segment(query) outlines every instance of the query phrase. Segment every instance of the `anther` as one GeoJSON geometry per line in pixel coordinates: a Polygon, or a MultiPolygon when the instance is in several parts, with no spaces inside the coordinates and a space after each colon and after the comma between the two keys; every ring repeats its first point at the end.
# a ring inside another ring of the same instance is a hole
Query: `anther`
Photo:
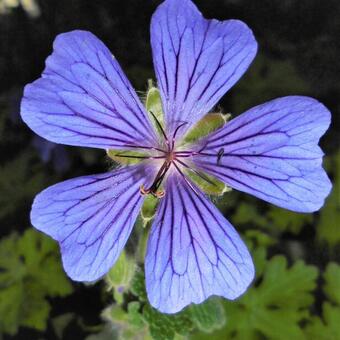
{"type": "Polygon", "coordinates": [[[159,190],[161,191],[152,192],[153,196],[157,198],[161,198],[165,196],[165,191],[163,190],[159,190]]]}
{"type": "Polygon", "coordinates": [[[219,165],[220,161],[224,154],[224,148],[222,148],[218,151],[217,158],[217,165],[219,165]]]}
{"type": "Polygon", "coordinates": [[[143,184],[142,186],[141,184],[140,189],[141,196],[142,194],[143,196],[151,193],[151,190],[150,189],[146,189],[143,184]]]}
{"type": "Polygon", "coordinates": [[[140,191],[141,195],[145,196],[146,195],[150,194],[157,198],[161,198],[165,196],[165,192],[164,190],[154,191],[151,189],[147,189],[143,186],[145,185],[141,185],[140,187],[140,191]]]}

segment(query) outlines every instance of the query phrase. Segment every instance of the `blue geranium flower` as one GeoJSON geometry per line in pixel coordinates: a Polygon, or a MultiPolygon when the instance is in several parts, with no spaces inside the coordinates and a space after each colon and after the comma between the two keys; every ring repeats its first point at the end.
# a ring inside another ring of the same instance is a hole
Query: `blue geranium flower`
{"type": "Polygon", "coordinates": [[[93,281],[107,273],[117,259],[129,236],[146,195],[151,194],[159,198],[157,213],[150,232],[145,259],[146,288],[151,305],[165,313],[174,313],[191,303],[200,303],[213,294],[233,300],[244,293],[254,277],[254,266],[246,246],[232,226],[212,204],[203,192],[187,174],[188,170],[207,178],[203,173],[213,176],[233,188],[253,195],[284,208],[300,212],[311,212],[320,209],[332,186],[322,166],[322,152],[317,143],[330,124],[330,112],[315,99],[299,96],[291,96],[277,99],[251,109],[194,143],[184,146],[182,140],[190,130],[240,78],[254,58],[257,50],[257,44],[251,31],[245,24],[237,20],[219,21],[205,19],[190,0],[166,0],[156,10],[151,23],[151,41],[154,64],[164,112],[164,125],[156,119],[152,121],[116,60],[102,42],[89,32],[75,31],[59,35],[54,42],[54,51],[48,58],[41,78],[26,86],[21,108],[22,119],[39,135],[56,143],[104,149],[141,151],[141,162],[103,174],[81,177],[57,184],[45,190],[36,197],[32,207],[31,218],[33,226],[59,241],[65,270],[72,279],[79,281],[93,281]]]}

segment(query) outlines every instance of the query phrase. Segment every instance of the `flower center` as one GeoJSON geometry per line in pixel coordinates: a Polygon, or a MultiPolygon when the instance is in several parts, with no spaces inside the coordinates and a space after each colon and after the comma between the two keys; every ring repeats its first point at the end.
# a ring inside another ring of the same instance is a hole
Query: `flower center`
{"type": "Polygon", "coordinates": [[[155,115],[150,111],[151,114],[154,119],[163,139],[163,143],[167,150],[159,149],[157,150],[164,154],[160,157],[165,159],[164,163],[163,163],[158,172],[152,184],[149,188],[145,188],[144,185],[141,186],[140,191],[142,195],[151,194],[156,197],[159,198],[163,197],[165,194],[164,190],[158,190],[162,183],[166,175],[172,164],[176,167],[176,169],[180,171],[179,167],[175,164],[177,153],[175,150],[175,146],[176,142],[175,138],[180,128],[187,124],[186,122],[179,124],[175,130],[171,139],[169,139],[161,124],[155,115]]]}
{"type": "Polygon", "coordinates": [[[175,163],[176,159],[176,152],[172,150],[171,151],[165,152],[164,156],[165,160],[159,170],[152,185],[148,188],[146,188],[142,185],[140,189],[140,191],[142,195],[151,194],[156,197],[159,198],[163,197],[165,194],[164,190],[158,190],[172,164],[173,164],[177,167],[175,163]]]}
{"type": "MultiPolygon", "coordinates": [[[[194,187],[188,179],[184,172],[190,171],[189,172],[209,184],[216,186],[216,185],[209,177],[197,170],[190,160],[193,156],[201,154],[205,146],[199,150],[176,150],[176,137],[180,129],[187,124],[186,122],[180,123],[174,131],[171,138],[168,137],[161,124],[153,113],[150,112],[156,123],[161,140],[160,144],[154,147],[150,146],[136,145],[125,145],[133,149],[142,149],[146,150],[151,154],[147,155],[116,154],[117,157],[144,160],[161,160],[161,165],[152,183],[149,187],[145,187],[145,185],[141,185],[140,190],[140,195],[146,195],[150,194],[157,198],[161,198],[165,195],[165,191],[160,188],[165,178],[172,166],[177,173],[184,178],[184,179],[193,190],[196,191],[194,187]]],[[[217,156],[221,157],[224,155],[219,153],[217,156]]]]}

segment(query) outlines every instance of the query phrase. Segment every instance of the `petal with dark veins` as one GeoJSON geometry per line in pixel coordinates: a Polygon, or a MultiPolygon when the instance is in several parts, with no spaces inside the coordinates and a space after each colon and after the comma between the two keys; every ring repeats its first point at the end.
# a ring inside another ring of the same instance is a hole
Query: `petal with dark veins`
{"type": "Polygon", "coordinates": [[[313,98],[298,96],[290,96],[273,100],[253,108],[232,120],[223,127],[210,135],[202,143],[204,150],[194,158],[196,166],[223,181],[231,187],[250,194],[281,207],[299,212],[312,212],[318,210],[323,204],[331,189],[331,184],[322,166],[323,153],[318,144],[320,138],[330,126],[330,112],[320,103],[313,98]],[[223,150],[223,156],[217,161],[219,150],[223,150]]]}
{"type": "Polygon", "coordinates": [[[173,174],[166,184],[166,193],[159,206],[149,237],[145,262],[146,286],[149,300],[152,306],[165,313],[176,313],[191,303],[200,303],[212,295],[222,296],[228,299],[234,299],[243,294],[253,279],[254,275],[254,267],[247,248],[231,224],[227,221],[213,204],[197,189],[193,190],[183,178],[173,174]]]}
{"type": "Polygon", "coordinates": [[[158,8],[152,17],[151,28],[151,41],[155,70],[162,98],[167,128],[171,133],[182,122],[187,122],[186,127],[180,130],[182,134],[207,113],[232,86],[238,81],[254,58],[257,50],[257,44],[251,30],[243,22],[236,20],[229,20],[221,22],[216,20],[206,20],[190,0],[166,0],[158,8]]]}
{"type": "Polygon", "coordinates": [[[74,31],[58,35],[54,43],[54,52],[47,58],[46,67],[41,78],[26,86],[21,105],[21,114],[23,119],[32,130],[42,137],[54,142],[63,144],[107,149],[112,148],[125,148],[126,144],[152,145],[156,138],[146,112],[137,95],[115,59],[105,45],[90,32],[82,31],[74,31]]]}

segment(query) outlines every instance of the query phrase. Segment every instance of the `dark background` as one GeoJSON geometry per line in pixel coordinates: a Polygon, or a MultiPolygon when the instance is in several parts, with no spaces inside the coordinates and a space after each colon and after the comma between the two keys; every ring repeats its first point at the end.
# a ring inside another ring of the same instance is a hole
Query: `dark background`
{"type": "MultiPolygon", "coordinates": [[[[67,178],[105,171],[107,165],[104,155],[99,151],[57,145],[47,142],[36,136],[20,119],[19,108],[24,85],[38,78],[43,70],[46,57],[51,53],[53,40],[57,34],[75,29],[89,30],[103,40],[119,61],[122,67],[137,90],[143,92],[147,90],[147,79],[154,77],[149,39],[149,25],[151,16],[160,1],[118,0],[87,1],[83,0],[42,0],[37,2],[39,13],[29,12],[20,5],[0,12],[0,166],[2,170],[0,184],[0,237],[4,237],[15,231],[21,232],[29,228],[29,211],[34,195],[47,186],[67,178]]],[[[233,18],[243,20],[252,29],[259,44],[259,53],[247,74],[222,100],[220,104],[224,111],[238,114],[250,107],[276,97],[294,94],[309,95],[324,103],[332,113],[332,127],[320,143],[327,155],[334,155],[340,146],[340,123],[339,119],[340,99],[340,1],[333,0],[195,0],[197,5],[207,18],[216,18],[222,20],[233,18]]],[[[52,316],[71,311],[80,315],[89,323],[94,325],[100,322],[99,314],[105,304],[100,284],[90,288],[76,283],[74,293],[65,299],[52,299],[52,316]]],[[[23,328],[14,338],[21,339],[36,338],[42,334],[53,339],[51,330],[41,333],[23,328]]],[[[294,238],[300,242],[309,242],[315,235],[312,227],[304,233],[296,236],[283,234],[281,238],[294,238]]],[[[315,250],[310,256],[320,267],[329,260],[329,254],[315,250]]],[[[76,324],[68,334],[82,339],[83,333],[76,324]]],[[[258,209],[262,210],[262,203],[258,203],[258,209]]],[[[286,252],[283,245],[280,250],[286,252]]]]}

